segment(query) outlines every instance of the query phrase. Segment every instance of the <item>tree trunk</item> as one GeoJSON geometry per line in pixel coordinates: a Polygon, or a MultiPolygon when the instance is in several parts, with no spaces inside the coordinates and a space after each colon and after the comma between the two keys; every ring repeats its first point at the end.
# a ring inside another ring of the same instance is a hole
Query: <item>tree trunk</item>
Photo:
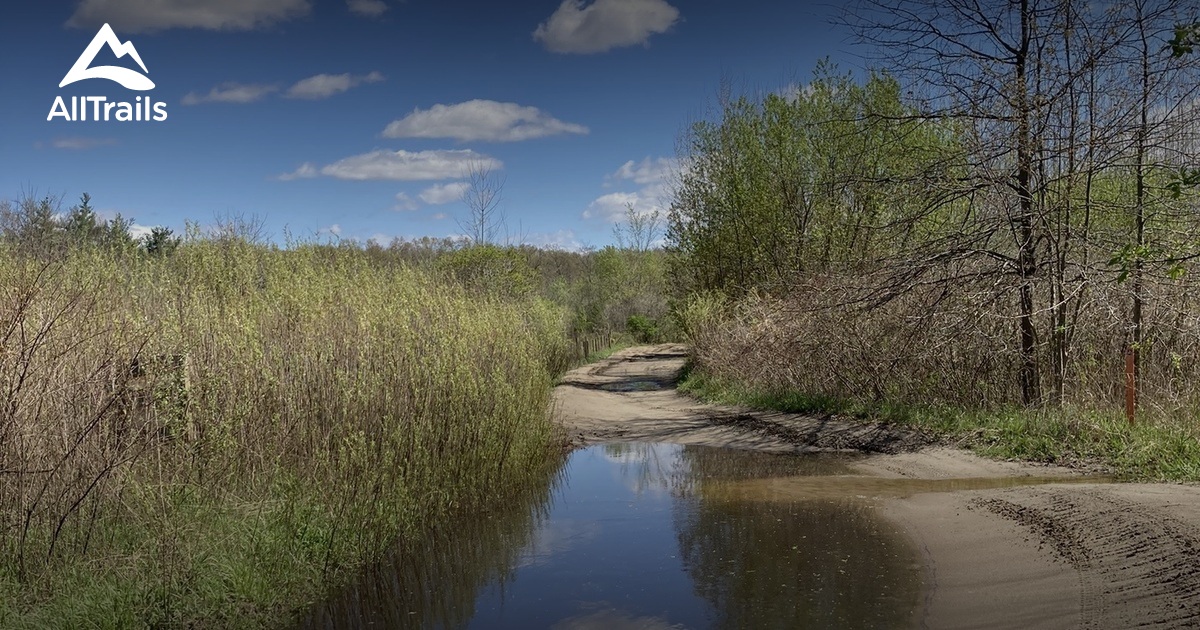
{"type": "Polygon", "coordinates": [[[1031,118],[1033,114],[1028,93],[1028,70],[1027,66],[1033,18],[1028,0],[1021,0],[1021,43],[1015,57],[1016,101],[1016,113],[1018,117],[1017,162],[1017,190],[1019,198],[1019,213],[1017,221],[1018,250],[1017,263],[1019,278],[1019,321],[1020,355],[1019,382],[1023,404],[1027,406],[1038,405],[1041,399],[1037,353],[1037,339],[1034,317],[1035,310],[1033,280],[1037,267],[1035,246],[1033,197],[1031,187],[1034,165],[1031,118]]]}

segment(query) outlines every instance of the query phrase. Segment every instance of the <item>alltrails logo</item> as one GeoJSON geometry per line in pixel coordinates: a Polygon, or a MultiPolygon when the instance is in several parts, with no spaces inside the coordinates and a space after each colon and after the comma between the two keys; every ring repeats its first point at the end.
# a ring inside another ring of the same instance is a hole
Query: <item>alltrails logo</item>
{"type": "MultiPolygon", "coordinates": [[[[145,91],[153,89],[155,85],[146,75],[131,69],[117,66],[91,66],[96,56],[106,44],[117,58],[129,55],[145,73],[149,72],[132,42],[122,43],[108,24],[104,24],[59,84],[60,88],[79,81],[90,79],[107,79],[115,82],[130,90],[145,91]]],[[[69,121],[110,121],[163,121],[167,119],[166,103],[156,102],[148,95],[135,97],[134,102],[108,101],[106,96],[71,96],[69,108],[63,96],[57,96],[47,117],[47,122],[59,117],[69,121]]]]}

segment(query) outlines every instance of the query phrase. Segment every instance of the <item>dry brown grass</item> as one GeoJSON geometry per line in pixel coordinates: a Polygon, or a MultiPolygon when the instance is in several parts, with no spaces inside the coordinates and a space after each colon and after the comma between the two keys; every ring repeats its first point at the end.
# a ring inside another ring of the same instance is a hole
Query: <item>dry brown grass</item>
{"type": "MultiPolygon", "coordinates": [[[[694,342],[697,366],[715,376],[735,379],[761,388],[798,391],[830,398],[927,406],[950,405],[968,409],[1000,409],[1019,405],[1015,291],[999,291],[994,284],[965,282],[917,288],[872,309],[864,307],[863,277],[813,279],[784,299],[753,294],[735,304],[709,298],[693,302],[682,314],[694,342]]],[[[1124,359],[1129,302],[1128,288],[1105,277],[1080,285],[1077,318],[1070,323],[1060,396],[1048,340],[1039,339],[1041,378],[1048,406],[1067,405],[1119,411],[1123,403],[1124,359]]],[[[1143,414],[1159,419],[1194,417],[1200,406],[1200,397],[1189,384],[1200,379],[1200,298],[1187,282],[1162,279],[1149,287],[1139,398],[1143,414]]]]}

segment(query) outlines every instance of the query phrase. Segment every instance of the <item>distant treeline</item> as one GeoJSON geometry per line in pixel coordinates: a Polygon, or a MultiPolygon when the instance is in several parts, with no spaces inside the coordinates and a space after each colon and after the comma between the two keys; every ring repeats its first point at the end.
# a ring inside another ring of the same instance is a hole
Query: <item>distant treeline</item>
{"type": "MultiPolygon", "coordinates": [[[[640,215],[629,211],[626,221],[615,228],[618,245],[580,251],[474,242],[470,239],[425,237],[380,242],[343,239],[315,239],[284,243],[282,248],[303,248],[330,260],[343,256],[361,257],[380,268],[416,268],[451,277],[473,291],[513,297],[541,296],[569,310],[569,333],[573,335],[606,334],[632,334],[636,341],[652,342],[673,334],[667,311],[664,251],[650,246],[661,236],[658,214],[640,215]]],[[[171,257],[180,246],[199,243],[245,243],[277,249],[261,220],[251,215],[218,215],[209,227],[189,222],[183,235],[163,226],[154,226],[135,238],[132,232],[134,221],[119,214],[107,220],[99,216],[91,205],[92,198],[85,192],[78,203],[66,209],[62,200],[52,196],[25,195],[16,200],[0,201],[0,239],[14,251],[46,258],[65,256],[70,249],[97,249],[123,256],[171,257]]]]}

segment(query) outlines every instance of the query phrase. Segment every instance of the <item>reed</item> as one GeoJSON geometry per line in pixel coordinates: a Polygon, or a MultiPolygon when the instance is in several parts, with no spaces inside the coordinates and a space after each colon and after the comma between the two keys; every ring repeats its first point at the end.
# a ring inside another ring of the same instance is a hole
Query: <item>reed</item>
{"type": "Polygon", "coordinates": [[[87,626],[275,625],[321,596],[325,589],[396,544],[464,513],[492,507],[558,463],[548,401],[554,377],[570,360],[563,310],[534,297],[513,298],[470,292],[452,281],[402,266],[376,265],[361,251],[296,245],[285,250],[231,239],[186,241],[171,257],[157,258],[93,248],[76,248],[52,260],[0,248],[0,624],[8,627],[87,626]]]}

